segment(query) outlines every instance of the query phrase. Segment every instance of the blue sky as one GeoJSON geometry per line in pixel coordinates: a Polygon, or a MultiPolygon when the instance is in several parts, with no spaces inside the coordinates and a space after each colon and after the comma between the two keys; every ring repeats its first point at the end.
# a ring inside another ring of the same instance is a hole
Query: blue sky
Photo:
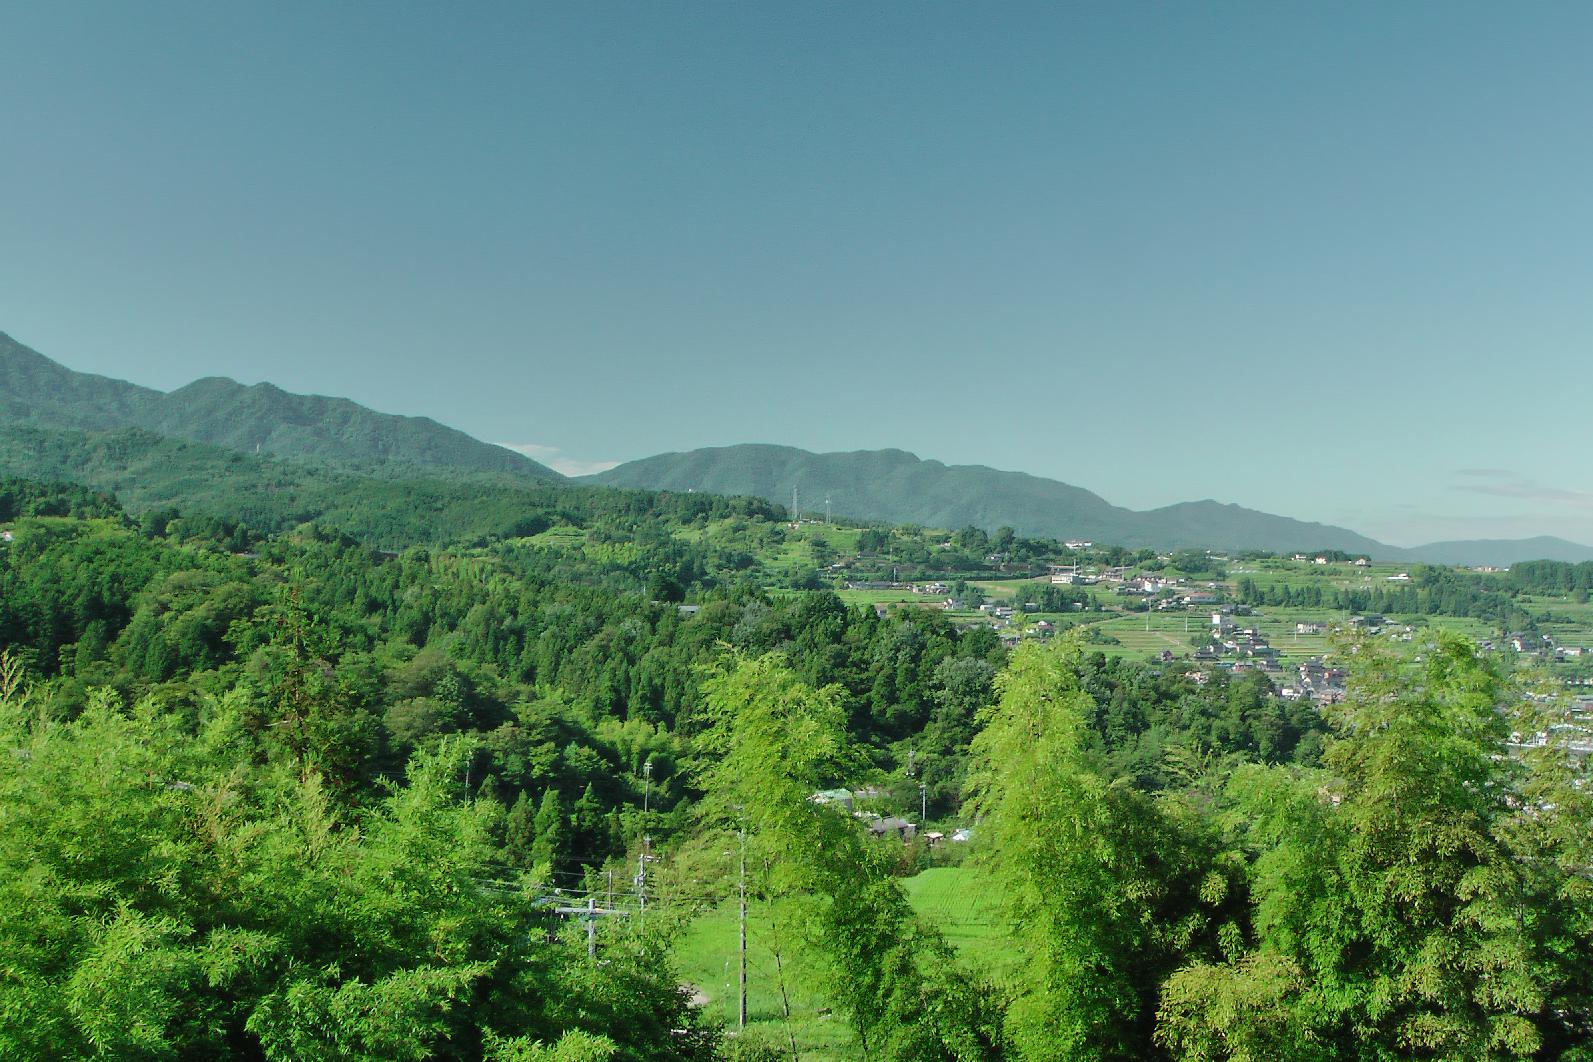
{"type": "Polygon", "coordinates": [[[1353,527],[1392,542],[1552,533],[1593,543],[1593,423],[1582,406],[1593,335],[1593,67],[1593,6],[1582,4],[365,4],[66,3],[11,6],[0,42],[0,328],[69,366],[170,388],[207,374],[349,397],[385,411],[429,415],[492,441],[529,445],[554,462],[610,461],[699,446],[763,440],[824,450],[886,447],[1057,477],[1137,508],[1206,497],[1353,527]]]}

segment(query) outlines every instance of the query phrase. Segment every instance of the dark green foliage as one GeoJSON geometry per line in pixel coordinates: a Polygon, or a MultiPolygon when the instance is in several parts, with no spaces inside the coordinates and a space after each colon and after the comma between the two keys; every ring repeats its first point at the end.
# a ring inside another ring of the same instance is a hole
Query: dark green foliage
{"type": "Polygon", "coordinates": [[[569,826],[568,815],[558,791],[550,788],[544,792],[534,819],[530,855],[532,865],[547,867],[552,874],[559,874],[566,867],[569,845],[569,826]]]}
{"type": "Polygon", "coordinates": [[[1295,585],[1276,584],[1263,588],[1248,576],[1239,578],[1236,587],[1239,602],[1246,605],[1320,608],[1351,612],[1409,616],[1420,615],[1443,615],[1483,619],[1503,630],[1531,629],[1532,617],[1511,600],[1511,594],[1498,589],[1498,584],[1446,568],[1419,565],[1412,570],[1413,582],[1398,587],[1369,589],[1332,587],[1317,584],[1295,585]]]}
{"type": "Polygon", "coordinates": [[[412,760],[406,784],[361,811],[342,808],[314,768],[276,759],[250,733],[251,698],[239,692],[206,703],[203,722],[192,728],[151,700],[129,712],[102,695],[71,723],[50,722],[48,704],[30,701],[9,664],[0,667],[0,802],[7,828],[0,833],[0,1056],[8,1058],[398,1059],[511,1057],[515,1043],[551,1042],[572,1029],[603,1036],[621,1059],[708,1058],[713,1037],[698,1027],[661,956],[640,939],[608,948],[601,974],[578,945],[551,935],[556,926],[531,889],[483,888],[495,873],[491,806],[470,800],[459,783],[470,746],[457,740],[412,760]]]}
{"type": "MultiPolygon", "coordinates": [[[[915,746],[941,805],[955,801],[958,753],[1003,652],[989,631],[959,632],[937,614],[885,620],[823,592],[772,599],[749,589],[717,590],[694,617],[648,597],[644,572],[670,553],[659,508],[696,518],[738,511],[719,499],[650,501],[622,521],[624,507],[643,500],[619,492],[591,491],[610,508],[592,520],[627,538],[627,558],[613,565],[521,541],[458,549],[415,549],[389,556],[313,526],[255,542],[240,556],[203,521],[168,512],[134,527],[112,520],[28,518],[16,524],[16,540],[0,552],[0,644],[27,654],[41,676],[52,680],[59,712],[69,715],[85,703],[87,687],[109,684],[131,695],[158,689],[173,707],[191,713],[203,695],[245,684],[255,695],[250,723],[274,749],[312,763],[352,801],[365,800],[382,778],[400,776],[407,759],[455,733],[483,735],[472,776],[491,781],[506,809],[524,795],[562,799],[568,821],[549,861],[561,873],[617,855],[646,830],[662,841],[680,828],[688,791],[677,769],[683,737],[697,725],[699,666],[732,645],[756,652],[782,647],[811,682],[839,685],[853,730],[883,768],[894,765],[896,750],[930,728],[915,746]],[[654,761],[650,822],[642,822],[643,764],[654,761]]],[[[703,567],[692,592],[715,578],[712,547],[679,556],[703,567]]],[[[518,862],[534,858],[524,840],[518,862]]]]}
{"type": "MultiPolygon", "coordinates": [[[[202,443],[168,438],[139,430],[94,433],[0,426],[0,471],[36,479],[66,480],[115,493],[131,512],[144,513],[151,529],[160,533],[179,510],[190,531],[233,533],[240,526],[259,532],[284,531],[313,520],[379,547],[510,538],[559,524],[610,525],[615,533],[630,536],[638,520],[651,525],[658,517],[685,520],[740,513],[759,518],[771,512],[766,504],[701,496],[663,497],[633,492],[567,488],[483,473],[425,471],[401,464],[357,473],[347,468],[249,456],[202,443]]],[[[666,554],[649,558],[647,570],[690,582],[701,564],[693,557],[666,554]]]]}
{"type": "Polygon", "coordinates": [[[11,521],[24,517],[49,516],[83,518],[114,518],[121,516],[121,508],[111,496],[69,483],[42,483],[30,480],[0,478],[0,522],[11,521]]]}
{"type": "Polygon", "coordinates": [[[1529,561],[1513,565],[1503,578],[1504,584],[1518,590],[1534,593],[1560,594],[1581,592],[1584,602],[1588,591],[1593,590],[1593,560],[1574,564],[1554,561],[1529,561]]]}
{"type": "Polygon", "coordinates": [[[1089,722],[1096,705],[1080,684],[1080,646],[1064,639],[1047,647],[1032,644],[1019,649],[997,683],[1001,694],[973,745],[972,787],[989,886],[1009,912],[1024,966],[1009,990],[1006,1030],[1019,1056],[1028,1059],[1143,1059],[1157,1055],[1152,1037],[1158,993],[1165,978],[1194,955],[1221,956],[1219,937],[1234,934],[1233,868],[1220,861],[1215,835],[1192,807],[1178,798],[1155,799],[1093,770],[1085,753],[1089,722]]]}

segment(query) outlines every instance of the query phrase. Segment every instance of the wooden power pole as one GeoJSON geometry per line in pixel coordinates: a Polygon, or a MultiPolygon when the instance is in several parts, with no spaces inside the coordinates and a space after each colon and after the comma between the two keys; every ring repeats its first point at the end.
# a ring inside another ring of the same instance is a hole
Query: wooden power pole
{"type": "Polygon", "coordinates": [[[744,826],[740,832],[739,917],[739,959],[738,1028],[744,1029],[747,1020],[747,925],[746,870],[746,832],[744,826]]]}

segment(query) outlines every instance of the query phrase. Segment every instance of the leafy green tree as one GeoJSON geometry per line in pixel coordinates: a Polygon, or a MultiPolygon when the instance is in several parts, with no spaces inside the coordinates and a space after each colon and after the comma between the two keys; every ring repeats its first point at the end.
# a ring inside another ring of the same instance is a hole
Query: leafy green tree
{"type": "Polygon", "coordinates": [[[461,781],[469,743],[456,739],[414,759],[406,781],[365,812],[343,811],[315,770],[260,756],[238,694],[210,705],[197,731],[149,700],[128,711],[102,690],[78,717],[64,723],[23,686],[13,663],[0,656],[0,803],[7,827],[0,837],[0,1058],[396,1059],[534,1057],[535,1045],[552,1043],[569,1058],[665,1059],[707,1059],[715,1041],[687,1005],[665,958],[643,940],[618,941],[599,968],[575,942],[550,938],[550,915],[523,894],[481,887],[496,858],[489,828],[497,812],[470,797],[461,781]]]}
{"type": "Polygon", "coordinates": [[[713,725],[701,737],[708,816],[747,828],[754,858],[772,867],[776,890],[789,901],[801,904],[807,932],[829,969],[832,1000],[847,1014],[869,1057],[889,1059],[985,1059],[995,1057],[997,1032],[986,993],[957,972],[950,949],[938,935],[917,923],[883,849],[868,839],[850,814],[809,800],[814,791],[860,765],[844,731],[846,715],[835,689],[816,690],[802,682],[776,653],[725,666],[704,684],[706,710],[713,725]]]}
{"type": "Polygon", "coordinates": [[[534,808],[527,791],[522,790],[518,795],[506,818],[505,827],[505,853],[513,864],[522,868],[529,868],[535,864],[534,848],[536,807],[534,808]]]}
{"type": "Polygon", "coordinates": [[[999,696],[973,743],[971,807],[979,817],[984,869],[1013,922],[1013,944],[1024,962],[1010,985],[1005,1029],[1019,1057],[1026,1059],[1132,1059],[1152,1057],[1155,1004],[1161,981],[1190,953],[1212,949],[1218,937],[1237,933],[1225,920],[1233,888],[1215,858],[1214,846],[1192,809],[1173,799],[1158,801],[1090,769],[1085,746],[1087,723],[1096,706],[1079,684],[1080,645],[1071,637],[1044,646],[1031,643],[1018,649],[996,681],[999,696]]]}
{"type": "Polygon", "coordinates": [[[1521,765],[1506,755],[1506,690],[1498,673],[1460,638],[1444,634],[1414,665],[1364,643],[1358,647],[1351,696],[1332,716],[1334,734],[1318,772],[1251,766],[1238,771],[1228,789],[1252,863],[1252,947],[1228,963],[1194,962],[1170,980],[1162,1003],[1160,1039],[1182,1057],[1247,1059],[1572,1057],[1586,1050],[1590,1013],[1586,962],[1566,940],[1585,938],[1587,889],[1580,884],[1586,845],[1567,851],[1567,834],[1540,831],[1540,843],[1527,848],[1511,837],[1555,809],[1522,804],[1519,794],[1533,791],[1521,765]]]}

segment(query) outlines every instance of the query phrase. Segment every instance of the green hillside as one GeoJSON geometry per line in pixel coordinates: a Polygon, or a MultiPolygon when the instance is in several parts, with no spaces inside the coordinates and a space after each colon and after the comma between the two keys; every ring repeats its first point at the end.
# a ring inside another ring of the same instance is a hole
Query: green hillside
{"type": "Polygon", "coordinates": [[[980,466],[950,466],[899,450],[816,454],[796,448],[753,444],[665,454],[624,464],[591,478],[593,482],[656,489],[756,495],[788,504],[795,486],[802,509],[822,510],[827,496],[834,512],[872,519],[941,527],[1011,527],[1021,534],[1103,541],[1128,547],[1294,550],[1329,548],[1399,557],[1405,552],[1341,528],[1298,521],[1207,501],[1139,512],[1115,506],[1088,490],[1053,480],[980,466]]]}
{"type": "Polygon", "coordinates": [[[1257,550],[1279,552],[1334,550],[1390,561],[1503,566],[1534,559],[1576,562],[1593,559],[1593,548],[1553,537],[1445,542],[1407,548],[1385,544],[1345,528],[1275,515],[1207,499],[1139,512],[1116,506],[1090,491],[1055,480],[981,466],[948,465],[898,450],[815,453],[782,445],[748,444],[658,455],[633,461],[590,477],[585,481],[647,489],[750,495],[789,505],[794,487],[804,511],[830,510],[857,518],[947,528],[974,526],[990,531],[1005,525],[1024,535],[1105,542],[1129,548],[1257,550]]]}
{"type": "Polygon", "coordinates": [[[364,467],[392,464],[510,474],[524,478],[560,480],[560,474],[520,454],[479,440],[428,419],[379,413],[342,398],[290,394],[268,383],[249,386],[224,378],[206,378],[169,393],[95,375],[73,372],[0,332],[0,417],[8,423],[96,431],[136,428],[215,444],[229,449],[292,458],[309,458],[364,467]]]}
{"type": "Polygon", "coordinates": [[[548,513],[576,493],[564,485],[479,473],[455,473],[445,478],[420,474],[374,477],[340,467],[251,456],[204,443],[166,437],[138,429],[107,432],[84,432],[0,425],[0,474],[77,483],[113,494],[132,512],[178,507],[186,513],[242,523],[258,531],[281,531],[312,519],[381,547],[536,532],[549,523],[548,513]]]}

